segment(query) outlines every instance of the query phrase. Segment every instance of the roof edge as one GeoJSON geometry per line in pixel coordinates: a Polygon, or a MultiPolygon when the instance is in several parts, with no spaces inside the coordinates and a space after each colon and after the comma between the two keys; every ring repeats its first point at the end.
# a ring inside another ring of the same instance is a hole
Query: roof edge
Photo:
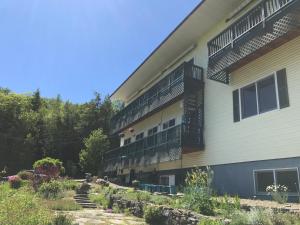
{"type": "Polygon", "coordinates": [[[207,1],[208,0],[202,0],[189,14],[185,17],[165,39],[153,50],[139,66],[128,76],[110,96],[110,98],[128,81],[143,65],[147,62],[158,49],[160,49],[161,46],[168,41],[168,40],[183,24],[185,22],[191,17],[196,10],[201,7],[203,3],[207,1]]]}

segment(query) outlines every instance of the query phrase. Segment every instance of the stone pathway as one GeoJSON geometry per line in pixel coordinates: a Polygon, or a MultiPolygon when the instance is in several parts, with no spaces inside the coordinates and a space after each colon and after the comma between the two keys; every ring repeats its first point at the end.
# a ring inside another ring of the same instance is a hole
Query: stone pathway
{"type": "Polygon", "coordinates": [[[123,214],[113,213],[109,213],[104,210],[100,209],[85,209],[83,210],[78,211],[66,212],[66,213],[74,218],[74,222],[79,224],[80,225],[146,225],[146,224],[143,219],[138,218],[131,216],[127,216],[123,214]]]}

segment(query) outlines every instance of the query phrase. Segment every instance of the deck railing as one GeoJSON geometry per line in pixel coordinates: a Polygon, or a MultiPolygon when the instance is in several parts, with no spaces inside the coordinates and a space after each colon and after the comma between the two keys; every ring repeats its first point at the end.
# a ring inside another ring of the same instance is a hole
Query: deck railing
{"type": "Polygon", "coordinates": [[[105,154],[106,171],[112,171],[118,169],[122,169],[127,168],[131,166],[141,166],[180,159],[181,157],[181,147],[182,131],[183,125],[178,125],[171,128],[162,131],[127,145],[118,148],[110,151],[105,154]]]}
{"type": "Polygon", "coordinates": [[[224,49],[229,46],[233,46],[237,40],[247,33],[260,24],[264,23],[266,20],[274,15],[279,11],[291,3],[298,0],[264,0],[247,13],[212,40],[208,43],[209,57],[212,57],[216,55],[224,49]]]}
{"type": "Polygon", "coordinates": [[[112,126],[111,133],[115,133],[121,130],[145,116],[165,105],[176,98],[184,93],[184,81],[185,77],[190,77],[194,79],[203,81],[203,68],[188,63],[184,63],[156,84],[142,95],[135,100],[123,109],[112,118],[112,126]]]}

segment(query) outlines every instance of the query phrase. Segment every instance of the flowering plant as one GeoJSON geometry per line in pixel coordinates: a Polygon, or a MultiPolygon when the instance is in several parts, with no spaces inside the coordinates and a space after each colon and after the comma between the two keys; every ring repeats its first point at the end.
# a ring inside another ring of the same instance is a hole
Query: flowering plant
{"type": "Polygon", "coordinates": [[[33,166],[34,169],[36,174],[41,174],[46,175],[49,179],[49,180],[53,178],[58,178],[61,173],[64,173],[64,168],[61,161],[57,159],[53,159],[49,157],[48,157],[46,158],[45,158],[35,162],[33,166]]]}
{"type": "Polygon", "coordinates": [[[10,185],[10,187],[15,189],[20,188],[21,184],[21,178],[19,176],[15,175],[14,176],[10,176],[8,177],[8,181],[10,185]]]}
{"type": "Polygon", "coordinates": [[[271,195],[273,200],[281,204],[286,203],[288,199],[288,189],[285,185],[281,185],[280,184],[276,185],[273,185],[267,186],[266,191],[271,195]]]}

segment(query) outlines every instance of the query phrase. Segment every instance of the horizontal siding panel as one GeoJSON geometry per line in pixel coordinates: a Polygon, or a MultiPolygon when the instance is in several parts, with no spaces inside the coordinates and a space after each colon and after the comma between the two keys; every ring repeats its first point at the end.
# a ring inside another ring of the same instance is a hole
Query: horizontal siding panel
{"type": "Polygon", "coordinates": [[[231,77],[231,81],[230,86],[207,80],[206,84],[205,101],[205,151],[200,153],[199,160],[201,165],[211,165],[270,159],[294,157],[300,156],[300,89],[300,37],[293,40],[239,69],[234,72],[231,77]],[[287,68],[287,77],[290,105],[290,107],[280,110],[276,110],[242,120],[236,123],[233,122],[232,91],[242,87],[283,68],[287,68]]]}

